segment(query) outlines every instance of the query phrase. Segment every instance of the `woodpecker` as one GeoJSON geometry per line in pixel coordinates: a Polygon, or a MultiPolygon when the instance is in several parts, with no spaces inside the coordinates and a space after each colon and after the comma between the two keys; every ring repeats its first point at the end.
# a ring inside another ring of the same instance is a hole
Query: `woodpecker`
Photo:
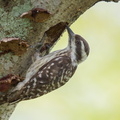
{"type": "Polygon", "coordinates": [[[13,102],[18,100],[26,100],[35,98],[41,96],[54,90],[62,86],[72,77],[75,72],[78,65],[86,59],[89,54],[89,46],[86,40],[79,35],[73,33],[73,31],[67,26],[66,28],[68,32],[69,36],[69,40],[68,45],[65,49],[55,51],[45,56],[41,57],[37,57],[37,58],[27,71],[25,80],[19,83],[18,84],[11,92],[9,98],[9,102],[13,102]],[[15,96],[11,98],[12,93],[14,93],[15,96]]]}

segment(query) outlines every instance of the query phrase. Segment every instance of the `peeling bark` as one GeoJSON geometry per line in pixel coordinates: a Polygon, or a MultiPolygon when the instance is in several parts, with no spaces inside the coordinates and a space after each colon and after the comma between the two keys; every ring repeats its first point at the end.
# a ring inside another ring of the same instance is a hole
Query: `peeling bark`
{"type": "Polygon", "coordinates": [[[6,92],[11,88],[9,87],[13,87],[17,85],[18,83],[19,82],[23,80],[22,78],[18,78],[20,77],[15,75],[10,74],[0,79],[0,92],[6,92]]]}
{"type": "Polygon", "coordinates": [[[35,22],[41,22],[39,23],[47,21],[50,17],[51,15],[47,10],[40,8],[35,8],[31,10],[22,14],[20,17],[23,18],[27,18],[34,21],[35,22]]]}
{"type": "MultiPolygon", "coordinates": [[[[66,24],[70,25],[82,14],[96,3],[103,0],[50,0],[1,0],[0,3],[0,43],[2,42],[4,38],[17,38],[21,39],[23,43],[27,43],[23,45],[23,49],[18,49],[18,43],[12,44],[17,45],[13,48],[9,49],[5,46],[2,50],[3,44],[0,48],[1,52],[0,53],[0,77],[1,79],[10,74],[18,75],[25,78],[25,74],[32,62],[31,57],[35,54],[35,50],[40,46],[39,52],[41,53],[41,57],[49,53],[51,49],[57,41],[58,39],[65,29],[66,24]],[[33,49],[29,48],[27,51],[27,44],[31,46],[35,46],[37,47],[33,49]],[[23,53],[25,54],[20,54],[22,56],[17,56],[18,54],[13,54],[10,52],[17,53],[23,53]],[[17,48],[17,52],[14,51],[16,51],[15,47],[17,48]],[[23,18],[27,18],[28,19],[23,19],[23,18]]],[[[0,97],[6,96],[6,93],[2,92],[2,89],[0,92],[0,97]]],[[[104,1],[108,2],[113,1],[113,2],[117,2],[120,0],[104,0],[104,1]]],[[[2,105],[2,103],[6,103],[8,101],[2,101],[0,100],[2,105]]],[[[1,113],[1,108],[0,110],[0,115],[1,113]]]]}
{"type": "Polygon", "coordinates": [[[28,46],[27,42],[23,41],[18,38],[3,38],[0,42],[0,49],[2,52],[1,51],[0,55],[3,55],[3,53],[7,53],[11,52],[15,55],[16,55],[20,56],[26,52],[29,45],[28,46]]]}

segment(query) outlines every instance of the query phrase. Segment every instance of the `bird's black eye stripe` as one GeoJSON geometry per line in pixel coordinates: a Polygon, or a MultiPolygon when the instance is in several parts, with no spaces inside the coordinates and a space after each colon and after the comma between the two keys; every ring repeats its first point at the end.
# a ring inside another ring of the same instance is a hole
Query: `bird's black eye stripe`
{"type": "Polygon", "coordinates": [[[89,54],[89,46],[85,39],[79,35],[75,35],[76,43],[76,44],[81,44],[80,40],[84,42],[83,43],[85,47],[85,51],[87,54],[88,56],[89,54]],[[79,43],[78,42],[79,40],[79,43]]]}
{"type": "Polygon", "coordinates": [[[76,40],[76,44],[80,44],[79,45],[81,44],[80,41],[80,40],[76,40]]]}

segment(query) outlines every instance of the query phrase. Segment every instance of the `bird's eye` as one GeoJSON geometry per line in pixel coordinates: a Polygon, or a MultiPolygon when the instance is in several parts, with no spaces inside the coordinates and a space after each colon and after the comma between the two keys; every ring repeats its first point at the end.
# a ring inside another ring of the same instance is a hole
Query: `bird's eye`
{"type": "Polygon", "coordinates": [[[78,40],[77,39],[76,44],[80,44],[80,41],[78,40]]]}

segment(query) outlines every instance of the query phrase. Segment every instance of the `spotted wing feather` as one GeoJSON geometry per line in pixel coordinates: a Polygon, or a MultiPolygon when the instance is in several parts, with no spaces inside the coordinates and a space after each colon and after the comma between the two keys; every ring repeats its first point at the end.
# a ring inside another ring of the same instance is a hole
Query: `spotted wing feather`
{"type": "Polygon", "coordinates": [[[19,98],[21,99],[29,99],[38,97],[51,91],[58,88],[66,83],[71,77],[74,73],[76,69],[75,65],[73,68],[71,60],[68,56],[60,56],[58,57],[57,57],[53,59],[47,63],[45,64],[40,68],[39,68],[38,72],[34,75],[33,76],[23,87],[20,91],[17,91],[17,96],[16,96],[15,95],[16,100],[19,98]],[[17,99],[16,97],[17,97],[18,97],[17,99]]]}

